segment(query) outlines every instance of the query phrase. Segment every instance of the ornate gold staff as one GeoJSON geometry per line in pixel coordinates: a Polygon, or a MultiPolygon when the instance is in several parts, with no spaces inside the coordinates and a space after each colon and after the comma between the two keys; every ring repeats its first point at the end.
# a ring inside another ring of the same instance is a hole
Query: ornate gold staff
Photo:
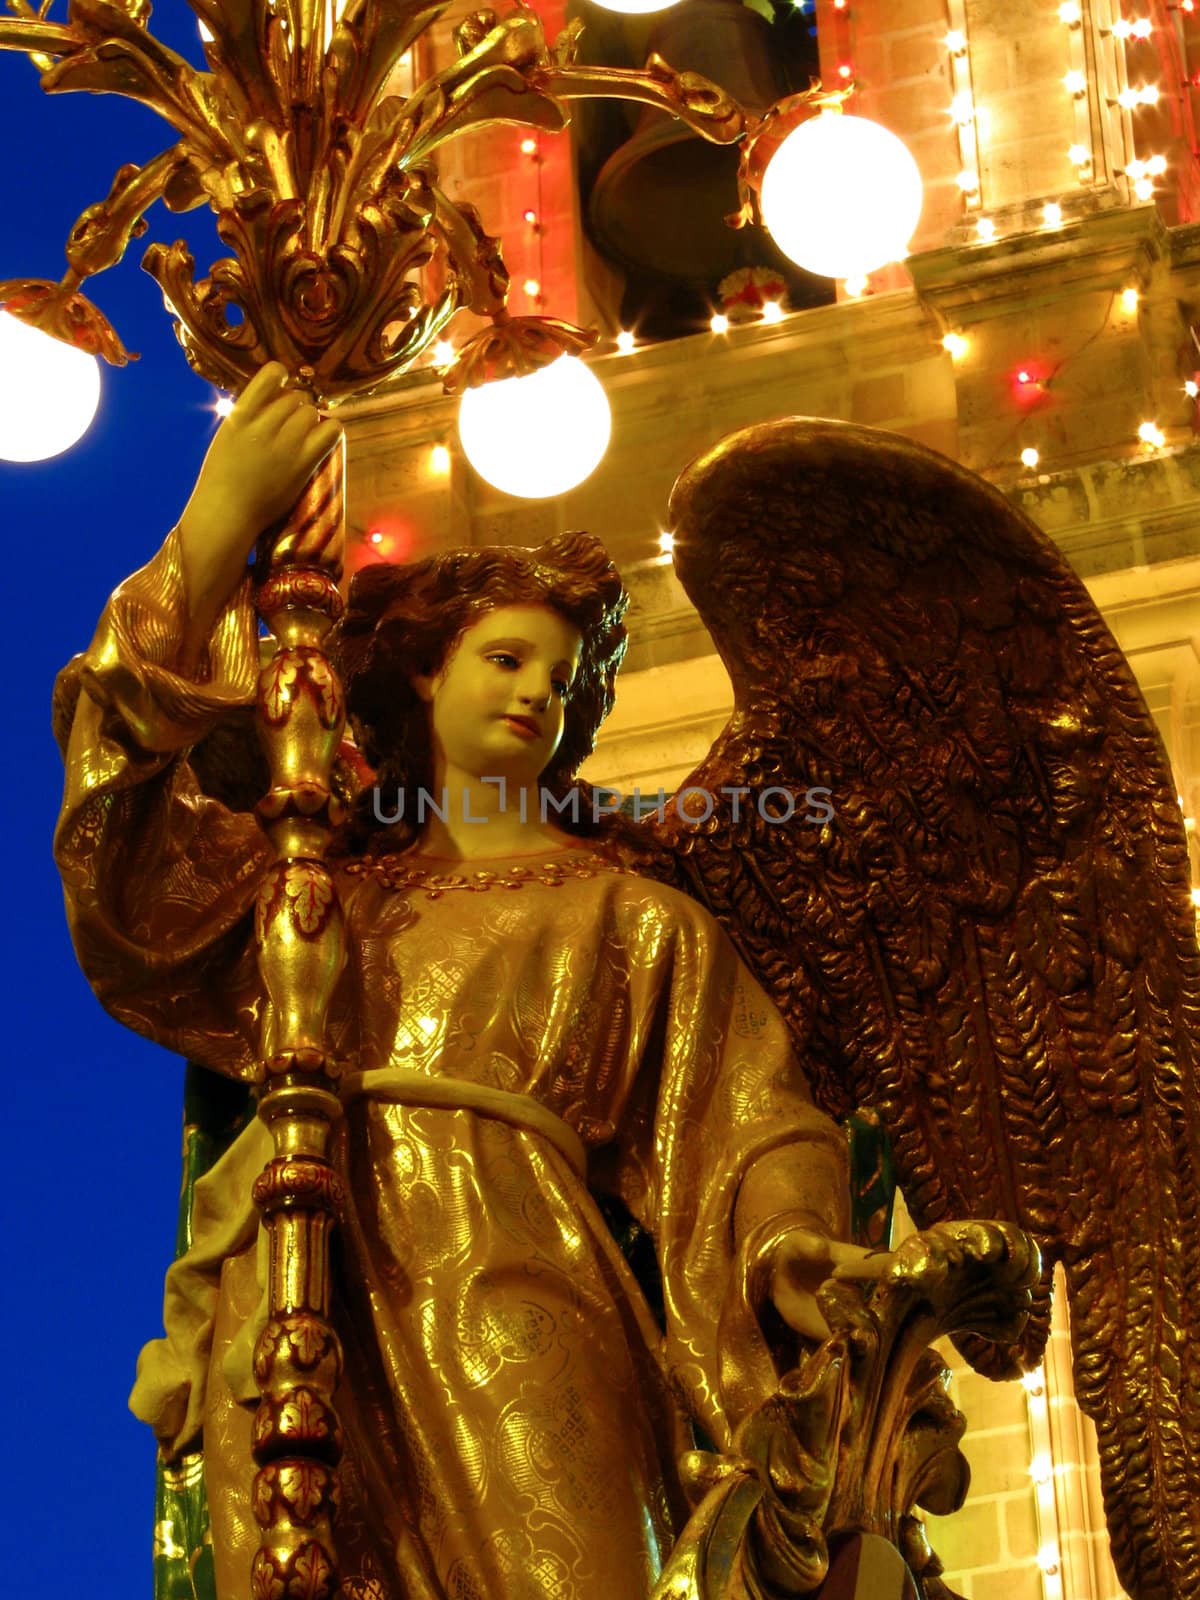
{"type": "MultiPolygon", "coordinates": [[[[444,141],[491,121],[560,130],[572,97],[621,95],[668,109],[710,141],[728,144],[758,130],[723,90],[652,56],[642,72],[577,65],[577,23],[548,48],[536,13],[520,5],[502,20],[481,9],[456,29],[457,60],[405,98],[387,93],[394,66],[446,7],[414,0],[352,0],[336,23],[325,0],[189,0],[204,28],[208,71],[198,71],[150,35],[148,0],[71,0],[68,24],[54,24],[25,0],[8,0],[15,16],[0,18],[0,46],[29,54],[47,91],[117,92],[155,108],[179,138],[144,166],[122,165],[106,198],[84,211],[67,238],[68,271],[59,284],[27,279],[0,283],[0,301],[10,313],[118,365],[129,358],[104,316],[79,292],[84,279],[117,263],[156,198],[178,211],[208,202],[230,253],[198,281],[186,246],[151,244],[142,261],[164,291],[191,366],[215,385],[237,392],[266,361],[277,360],[322,404],[364,392],[412,364],[459,307],[491,319],[493,325],[463,347],[447,386],[523,373],[592,342],[594,335],[547,318],[507,318],[508,277],[497,241],[485,235],[474,209],[448,200],[428,163],[444,141]],[[427,300],[418,273],[436,260],[444,289],[427,300]]],[[[267,1005],[259,1112],[273,1132],[275,1154],[254,1187],[270,1242],[269,1321],[254,1358],[261,1399],[254,1427],[254,1509],[263,1530],[252,1579],[254,1596],[330,1598],[338,1587],[331,1531],[340,1436],[332,1402],[341,1355],[329,1318],[328,1241],[339,1198],[328,1149],[341,1106],[325,1033],[325,1012],[345,956],[341,912],[324,854],[339,813],[330,778],[344,719],[343,693],[322,644],[342,605],[337,585],[343,516],[341,455],[322,466],[275,543],[256,604],[279,646],[259,681],[258,720],[272,781],[257,810],[278,854],[259,895],[256,930],[267,1005]]]]}

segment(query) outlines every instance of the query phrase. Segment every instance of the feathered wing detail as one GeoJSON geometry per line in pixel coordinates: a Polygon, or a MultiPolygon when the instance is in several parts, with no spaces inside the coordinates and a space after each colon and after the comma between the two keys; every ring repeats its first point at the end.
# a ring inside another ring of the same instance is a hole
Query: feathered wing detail
{"type": "MultiPolygon", "coordinates": [[[[1098,1428],[1105,1498],[1118,1572],[1135,1600],[1193,1600],[1200,1592],[1200,1121],[1196,1076],[1200,975],[1182,822],[1162,746],[1127,664],[1078,580],[1042,534],[982,480],[910,441],[846,424],[792,418],[743,430],[691,465],[674,489],[675,567],[734,679],[735,713],[690,783],[718,798],[712,818],[693,827],[668,814],[652,826],[790,1020],[821,1104],[835,1116],[871,1103],[887,1122],[907,1200],[920,1227],[951,1217],[1007,1218],[1035,1235],[1047,1273],[1022,1356],[1036,1361],[1047,1330],[1049,1271],[1062,1260],[1070,1289],[1078,1398],[1098,1428]]],[[[1015,1369],[1013,1354],[978,1342],[967,1354],[995,1376],[1015,1369]]]]}

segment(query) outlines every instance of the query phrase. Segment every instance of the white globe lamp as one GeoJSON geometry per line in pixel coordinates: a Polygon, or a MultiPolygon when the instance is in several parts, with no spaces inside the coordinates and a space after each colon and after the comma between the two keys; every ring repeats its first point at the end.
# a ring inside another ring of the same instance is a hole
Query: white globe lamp
{"type": "Polygon", "coordinates": [[[765,169],[761,189],[761,211],[766,226],[783,253],[810,272],[836,278],[859,278],[904,255],[922,209],[922,182],[916,163],[902,141],[883,126],[863,118],[827,111],[805,120],[785,138],[765,169]]]}
{"type": "Polygon", "coordinates": [[[71,447],[86,432],[97,410],[101,387],[99,368],[96,358],[30,326],[6,312],[0,311],[0,459],[15,462],[30,462],[51,458],[71,447]]]}
{"type": "Polygon", "coordinates": [[[677,3],[677,0],[595,0],[603,9],[624,14],[636,15],[647,14],[665,9],[677,3]]]}
{"type": "Polygon", "coordinates": [[[607,397],[596,375],[578,358],[564,355],[529,375],[493,381],[464,391],[459,414],[459,432],[465,454],[476,471],[492,485],[512,495],[534,500],[567,492],[588,477],[604,455],[611,431],[611,414],[607,397]]]}

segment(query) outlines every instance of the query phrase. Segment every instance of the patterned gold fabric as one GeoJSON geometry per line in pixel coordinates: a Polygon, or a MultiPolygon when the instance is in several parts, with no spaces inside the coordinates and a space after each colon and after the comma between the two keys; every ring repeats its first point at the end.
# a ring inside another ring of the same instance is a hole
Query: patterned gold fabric
{"type": "MultiPolygon", "coordinates": [[[[590,847],[501,862],[455,864],[413,854],[340,864],[350,959],[332,1009],[332,1037],[353,1084],[335,1154],[351,1195],[336,1238],[336,1319],[347,1357],[337,1402],[348,1440],[339,1542],[349,1600],[626,1600],[646,1593],[686,1513],[674,1469],[689,1412],[720,1445],[745,1407],[764,1397],[774,1368],[757,1320],[763,1252],[798,1212],[844,1233],[842,1136],[813,1106],[780,1017],[700,906],[590,847]],[[663,1277],[667,1329],[661,1333],[597,1206],[595,1193],[617,1195],[654,1238],[663,1277]],[[460,1088],[428,1105],[402,1087],[412,1074],[460,1088]],[[755,1186],[752,1226],[734,1222],[748,1180],[755,1186]],[[527,1117],[508,1113],[514,1096],[538,1108],[527,1117]]],[[[256,641],[244,592],[220,621],[202,683],[171,671],[182,593],[173,542],[113,597],[91,649],[60,681],[60,710],[74,713],[58,849],[78,953],[101,1000],[126,1023],[230,1075],[253,1078],[259,1013],[248,915],[268,851],[251,816],[230,813],[202,794],[182,752],[252,692],[256,641]]],[[[137,1394],[167,1445],[182,1448],[201,1415],[220,1596],[240,1600],[256,1538],[249,1507],[249,1411],[238,1395],[239,1349],[260,1299],[247,1187],[267,1148],[253,1127],[196,1190],[203,1221],[167,1295],[168,1338],[147,1349],[137,1394]]]]}

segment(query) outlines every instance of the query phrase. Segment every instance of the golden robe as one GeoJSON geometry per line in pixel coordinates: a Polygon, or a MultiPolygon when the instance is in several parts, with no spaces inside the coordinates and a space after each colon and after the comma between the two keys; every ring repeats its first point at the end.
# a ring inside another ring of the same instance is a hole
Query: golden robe
{"type": "MultiPolygon", "coordinates": [[[[781,1018],[704,909],[597,848],[585,846],[505,861],[450,863],[414,853],[344,860],[339,868],[350,956],[331,1010],[332,1045],[343,1062],[346,1111],[333,1154],[350,1196],[336,1235],[334,1313],[346,1362],[336,1401],[348,1440],[338,1544],[347,1600],[629,1600],[646,1595],[687,1514],[675,1467],[692,1418],[718,1446],[774,1385],[773,1357],[759,1329],[765,1263],[780,1232],[801,1220],[844,1235],[842,1136],[813,1106],[781,1018]],[[596,1204],[597,1193],[616,1195],[653,1238],[663,1281],[665,1328],[661,1330],[596,1204]],[[743,1227],[738,1198],[762,1174],[777,1175],[743,1227]]],[[[200,790],[186,753],[222,716],[252,703],[258,651],[247,583],[224,612],[196,679],[176,671],[184,596],[175,541],[113,595],[91,647],[60,678],[57,709],[68,734],[66,799],[56,843],[78,956],[100,1000],[127,1025],[224,1073],[253,1080],[261,1004],[251,945],[251,905],[271,851],[252,816],[227,810],[200,790]]],[[[260,1295],[249,1185],[270,1151],[256,1123],[197,1189],[194,1248],[167,1274],[166,1339],[146,1347],[132,1402],[172,1455],[203,1435],[221,1600],[242,1600],[257,1533],[250,1512],[248,1351],[260,1295]]]]}

